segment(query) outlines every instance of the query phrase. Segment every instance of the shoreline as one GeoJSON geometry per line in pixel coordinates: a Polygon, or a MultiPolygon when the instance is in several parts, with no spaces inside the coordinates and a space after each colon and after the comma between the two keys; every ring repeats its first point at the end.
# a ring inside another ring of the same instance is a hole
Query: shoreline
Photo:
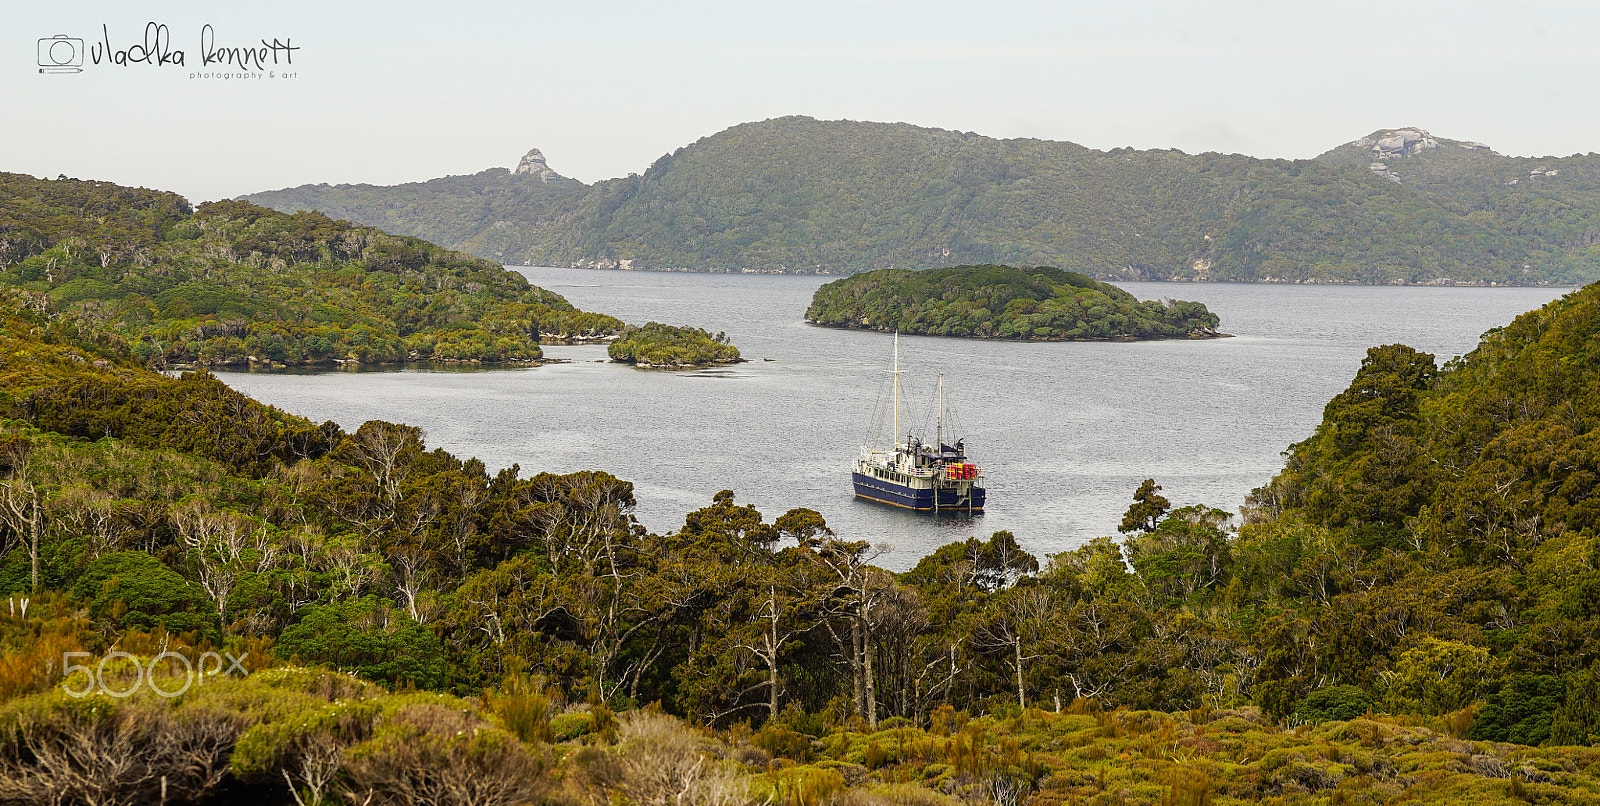
{"type": "Polygon", "coordinates": [[[493,360],[476,359],[417,359],[413,360],[363,363],[358,361],[337,359],[293,364],[258,361],[215,363],[188,362],[172,363],[155,370],[167,374],[197,371],[216,372],[285,373],[308,372],[329,372],[392,371],[414,366],[429,366],[446,367],[456,371],[468,371],[478,369],[500,369],[529,368],[552,364],[572,363],[570,359],[556,358],[493,360]]]}
{"type": "Polygon", "coordinates": [[[1058,343],[1067,342],[1090,343],[1122,343],[1168,341],[1207,340],[1234,338],[1234,334],[1211,331],[1192,331],[1186,335],[1157,337],[1117,336],[1102,338],[1046,338],[1042,337],[1010,338],[991,336],[961,336],[880,328],[822,324],[812,320],[804,320],[806,325],[827,329],[892,334],[936,338],[960,339],[978,341],[1026,343],[1058,343]]]}
{"type": "MultiPolygon", "coordinates": [[[[1286,285],[1421,288],[1461,287],[1466,288],[1582,288],[1587,282],[1507,283],[1472,281],[1459,281],[1448,278],[1437,278],[1425,282],[1391,281],[1376,283],[1336,280],[1311,279],[1295,280],[1272,278],[1258,280],[1191,278],[1133,278],[1114,276],[1086,275],[1098,281],[1112,283],[1119,282],[1226,285],[1286,285]]],[[[650,273],[822,277],[843,278],[866,272],[799,271],[760,269],[700,269],[673,267],[657,268],[588,265],[572,264],[564,266],[504,263],[504,267],[510,270],[539,268],[569,270],[650,273]]]]}

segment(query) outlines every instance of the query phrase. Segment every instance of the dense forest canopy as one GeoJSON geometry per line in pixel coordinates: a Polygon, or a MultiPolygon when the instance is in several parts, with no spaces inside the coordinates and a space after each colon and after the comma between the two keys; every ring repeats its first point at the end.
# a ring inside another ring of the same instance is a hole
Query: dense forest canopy
{"type": "MultiPolygon", "coordinates": [[[[125,341],[16,290],[0,303],[0,377],[5,378],[0,449],[0,637],[0,787],[58,781],[40,759],[71,741],[128,757],[204,803],[250,781],[287,798],[286,785],[383,792],[443,763],[554,795],[581,780],[611,793],[630,779],[603,766],[612,755],[545,757],[551,742],[586,741],[602,753],[644,753],[645,703],[720,732],[713,766],[756,793],[775,786],[793,806],[814,802],[783,787],[863,788],[922,781],[928,798],[985,802],[1002,783],[1018,802],[1085,802],[1119,780],[1129,802],[1156,802],[1190,790],[1243,801],[1299,792],[1320,803],[1346,785],[1377,797],[1516,790],[1574,802],[1600,795],[1600,750],[1555,746],[1600,744],[1600,547],[1590,493],[1600,474],[1590,442],[1600,420],[1594,343],[1600,342],[1600,286],[1522,316],[1448,367],[1399,344],[1375,348],[1279,477],[1254,495],[1243,524],[1208,506],[1172,504],[1153,480],[1134,491],[1123,534],[1040,559],[1008,532],[950,543],[899,575],[876,567],[873,546],[833,536],[820,512],[800,508],[771,519],[722,490],[669,534],[651,534],[632,518],[632,484],[608,473],[489,472],[481,462],[429,448],[419,428],[372,420],[351,433],[260,405],[201,372],[174,378],[148,372],[125,341]],[[226,650],[254,671],[178,701],[144,695],[86,715],[60,686],[82,686],[51,659],[117,648],[142,656],[226,650]],[[119,747],[185,744],[214,754],[212,777],[119,747]],[[557,762],[572,777],[542,777],[557,762]]],[[[115,784],[139,793],[152,777],[115,784]]]]}
{"type": "MultiPolygon", "coordinates": [[[[1600,800],[1600,456],[1600,285],[1585,288],[1488,333],[1474,352],[1444,366],[1405,345],[1375,346],[1310,438],[1290,448],[1285,471],[1253,494],[1240,520],[1208,505],[1167,500],[1154,478],[1134,489],[1120,532],[1049,557],[1027,551],[1041,537],[1000,532],[951,541],[900,574],[881,568],[872,542],[840,538],[812,508],[765,514],[721,490],[663,535],[638,524],[627,469],[500,469],[429,446],[421,428],[374,419],[350,431],[259,404],[202,370],[173,377],[148,369],[145,332],[59,291],[63,253],[45,277],[0,286],[0,772],[0,802],[190,803],[637,803],[1065,806],[1071,803],[1382,803],[1401,800],[1592,803],[1600,800]],[[208,657],[234,658],[239,670],[184,675],[208,657]]],[[[316,232],[352,226],[230,202],[190,212],[176,196],[64,180],[6,208],[7,273],[57,249],[162,248],[191,226],[202,244],[258,245],[184,276],[214,282],[232,265],[288,273],[294,248],[333,248],[316,232]],[[75,203],[97,212],[87,223],[60,212],[75,203]]],[[[504,283],[512,305],[534,293],[476,261],[396,238],[341,269],[364,286],[393,249],[420,249],[423,282],[504,283]]],[[[986,267],[979,274],[1052,295],[1115,291],[1080,275],[986,267]]],[[[109,285],[118,257],[95,260],[109,285]]]]}
{"type": "Polygon", "coordinates": [[[515,361],[540,358],[539,340],[601,339],[620,330],[622,323],[611,317],[579,311],[558,295],[529,285],[522,276],[488,261],[311,212],[288,215],[243,202],[215,202],[195,210],[174,194],[71,179],[41,180],[18,174],[0,174],[0,284],[27,291],[92,324],[123,336],[138,356],[155,365],[317,364],[338,361],[388,363],[412,360],[515,361]]]}
{"type": "Polygon", "coordinates": [[[1600,156],[1508,157],[1475,143],[1436,138],[1419,129],[1381,130],[1309,160],[1265,160],[1238,155],[1121,148],[1100,151],[1065,142],[1010,140],[908,125],[785,117],[735,126],[664,155],[640,175],[583,184],[500,170],[391,187],[314,185],[252,194],[245,198],[283,211],[314,210],[414,235],[502,262],[562,266],[845,274],[878,269],[922,269],[959,264],[1051,265],[1102,279],[1390,283],[1448,282],[1522,284],[1586,282],[1600,276],[1600,156]]]}
{"type": "Polygon", "coordinates": [[[1292,448],[1286,471],[1254,494],[1251,521],[1241,533],[1240,548],[1260,557],[1278,555],[1261,567],[1260,585],[1323,603],[1324,607],[1269,626],[1278,657],[1258,669],[1259,698],[1277,710],[1330,679],[1392,694],[1403,646],[1438,665],[1454,652],[1475,664],[1446,691],[1428,685],[1405,694],[1415,703],[1442,696],[1456,703],[1487,697],[1472,735],[1496,740],[1592,743],[1600,649],[1600,540],[1593,493],[1600,471],[1593,445],[1600,416],[1594,345],[1600,337],[1600,288],[1592,285],[1490,332],[1474,352],[1439,369],[1431,356],[1397,344],[1372,349],[1349,389],[1331,400],[1316,434],[1292,448]]]}
{"type": "Polygon", "coordinates": [[[1049,267],[965,266],[918,271],[884,270],[863,273],[822,285],[815,293],[805,319],[817,324],[913,334],[985,338],[1051,340],[1086,339],[1147,339],[1215,336],[1219,319],[1199,303],[1169,300],[1140,302],[1126,291],[1076,273],[1049,267]]]}

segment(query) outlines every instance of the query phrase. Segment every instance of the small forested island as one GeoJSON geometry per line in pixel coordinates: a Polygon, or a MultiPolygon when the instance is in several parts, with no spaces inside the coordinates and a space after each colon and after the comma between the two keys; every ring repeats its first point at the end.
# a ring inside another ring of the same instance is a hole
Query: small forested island
{"type": "Polygon", "coordinates": [[[650,322],[642,327],[626,326],[620,336],[609,345],[608,354],[613,361],[633,364],[639,368],[658,368],[681,369],[742,362],[739,350],[731,344],[725,333],[712,334],[701,328],[673,326],[650,322]]]}
{"type": "Polygon", "coordinates": [[[1242,514],[1168,501],[1153,479],[1136,487],[1119,532],[1043,558],[1008,531],[954,540],[898,574],[878,566],[879,549],[833,533],[820,512],[800,507],[771,518],[724,489],[662,535],[635,520],[633,484],[603,471],[499,470],[427,445],[420,428],[373,419],[350,431],[261,405],[202,370],[175,377],[150,370],[119,326],[30,291],[0,289],[0,804],[681,804],[685,806],[1093,806],[1179,804],[1600,804],[1600,451],[1600,286],[1591,286],[1488,333],[1475,351],[1446,365],[1401,344],[1375,347],[1279,476],[1253,494],[1242,514]]]}
{"type": "Polygon", "coordinates": [[[177,194],[65,178],[52,181],[0,172],[0,285],[15,287],[38,306],[47,303],[125,338],[136,356],[155,366],[300,365],[421,361],[511,362],[541,359],[540,341],[600,340],[618,332],[624,324],[613,317],[580,311],[556,294],[530,285],[521,275],[483,259],[310,212],[285,214],[244,202],[212,202],[195,210],[177,194]]]}
{"type": "Polygon", "coordinates": [[[1077,273],[1049,267],[1024,268],[990,265],[949,267],[919,271],[888,269],[862,273],[822,285],[815,293],[805,319],[820,325],[922,335],[1025,340],[1076,340],[1218,338],[1219,318],[1200,303],[1168,300],[1141,302],[1124,290],[1077,273]]]}

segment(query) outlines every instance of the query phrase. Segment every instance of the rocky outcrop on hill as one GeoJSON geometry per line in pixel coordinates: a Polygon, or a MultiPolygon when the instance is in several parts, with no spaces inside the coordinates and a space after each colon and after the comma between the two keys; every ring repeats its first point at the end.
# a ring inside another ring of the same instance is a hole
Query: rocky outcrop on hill
{"type": "MultiPolygon", "coordinates": [[[[1481,150],[1494,153],[1486,144],[1470,141],[1460,141],[1436,138],[1427,130],[1418,128],[1400,128],[1380,131],[1346,145],[1370,149],[1374,163],[1417,155],[1426,150],[1446,146],[1457,147],[1469,150],[1481,150]]],[[[1374,172],[1380,169],[1373,167],[1374,172]]]]}
{"type": "Polygon", "coordinates": [[[522,157],[514,171],[515,174],[528,175],[534,176],[544,182],[550,182],[565,179],[565,177],[550,169],[542,152],[539,148],[533,148],[522,157]]]}

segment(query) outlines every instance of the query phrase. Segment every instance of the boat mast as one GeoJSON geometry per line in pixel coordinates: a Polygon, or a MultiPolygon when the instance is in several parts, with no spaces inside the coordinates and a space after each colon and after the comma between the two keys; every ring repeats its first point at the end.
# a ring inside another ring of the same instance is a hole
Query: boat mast
{"type": "Polygon", "coordinates": [[[942,422],[944,411],[944,393],[943,372],[938,374],[939,407],[936,420],[936,446],[938,458],[935,465],[936,470],[933,482],[933,501],[935,514],[940,511],[940,492],[944,482],[938,471],[942,469],[943,465],[944,447],[942,439],[942,422]]]}
{"type": "Polygon", "coordinates": [[[895,331],[893,354],[893,379],[892,383],[893,397],[893,407],[894,439],[898,443],[899,427],[899,414],[900,372],[898,368],[898,331],[895,331]]]}

